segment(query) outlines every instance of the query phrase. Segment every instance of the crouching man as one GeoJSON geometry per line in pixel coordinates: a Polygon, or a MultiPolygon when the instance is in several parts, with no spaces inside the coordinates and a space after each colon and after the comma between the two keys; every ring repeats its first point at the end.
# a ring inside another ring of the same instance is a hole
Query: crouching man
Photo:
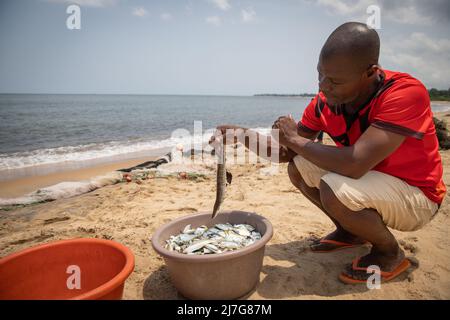
{"type": "MultiPolygon", "coordinates": [[[[337,229],[311,245],[311,251],[324,253],[371,243],[372,247],[368,255],[356,259],[344,269],[339,278],[346,283],[365,283],[370,274],[366,268],[374,264],[380,268],[382,281],[389,281],[409,268],[410,263],[389,228],[404,231],[418,230],[429,222],[436,215],[446,193],[445,185],[442,180],[443,171],[428,93],[420,81],[405,73],[383,70],[378,64],[380,41],[377,32],[360,23],[346,23],[335,30],[328,38],[320,53],[318,67],[319,93],[306,108],[300,121],[296,123],[290,116],[281,116],[272,127],[279,132],[280,162],[289,162],[288,172],[291,182],[313,203],[334,222],[337,229]],[[335,141],[336,146],[324,145],[313,141],[322,130],[335,141]]],[[[236,126],[225,125],[217,127],[221,131],[240,128],[246,137],[259,134],[236,126]]],[[[244,138],[236,137],[249,147],[244,138]]]]}

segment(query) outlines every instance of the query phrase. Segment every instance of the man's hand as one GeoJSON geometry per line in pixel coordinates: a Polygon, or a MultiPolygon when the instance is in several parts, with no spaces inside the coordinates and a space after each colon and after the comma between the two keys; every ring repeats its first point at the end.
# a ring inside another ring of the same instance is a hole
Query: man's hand
{"type": "Polygon", "coordinates": [[[224,144],[234,144],[238,142],[238,138],[244,135],[246,129],[239,126],[233,125],[221,125],[216,128],[215,134],[210,138],[209,143],[210,144],[212,144],[223,141],[224,144]]]}
{"type": "Polygon", "coordinates": [[[277,119],[274,123],[272,127],[273,131],[272,132],[272,137],[277,140],[278,140],[279,144],[283,145],[288,147],[289,145],[294,139],[299,137],[296,123],[290,114],[289,116],[282,116],[277,119]]]}

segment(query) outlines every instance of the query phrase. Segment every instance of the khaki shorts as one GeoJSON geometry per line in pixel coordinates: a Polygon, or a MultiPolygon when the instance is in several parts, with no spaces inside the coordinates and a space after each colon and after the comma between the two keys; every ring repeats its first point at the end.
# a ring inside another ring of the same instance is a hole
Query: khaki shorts
{"type": "Polygon", "coordinates": [[[418,230],[426,224],[434,217],[438,210],[438,205],[425,196],[423,192],[418,188],[410,185],[400,179],[393,176],[376,171],[369,171],[365,175],[358,179],[354,179],[324,170],[300,156],[296,156],[293,160],[298,170],[306,184],[310,187],[319,188],[319,184],[321,179],[330,187],[340,202],[352,211],[360,211],[366,208],[375,209],[381,216],[384,222],[387,226],[400,231],[411,231],[418,230]]]}

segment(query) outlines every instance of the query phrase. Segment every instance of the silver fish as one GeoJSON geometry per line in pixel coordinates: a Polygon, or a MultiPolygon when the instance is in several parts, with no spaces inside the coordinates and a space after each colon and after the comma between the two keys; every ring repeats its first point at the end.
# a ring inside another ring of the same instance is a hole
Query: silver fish
{"type": "Polygon", "coordinates": [[[252,226],[245,224],[239,224],[233,225],[227,222],[213,225],[209,229],[206,225],[194,228],[191,225],[187,225],[180,234],[170,236],[166,243],[165,248],[170,251],[179,253],[199,255],[219,254],[225,252],[237,250],[248,246],[261,239],[261,234],[255,230],[252,226]],[[243,231],[244,228],[247,232],[243,231]],[[245,235],[239,234],[244,233],[245,235]],[[249,230],[254,230],[250,232],[249,230]]]}
{"type": "Polygon", "coordinates": [[[185,253],[191,254],[198,250],[203,248],[206,245],[211,243],[215,241],[212,240],[203,240],[196,242],[192,244],[183,251],[185,253]]]}
{"type": "Polygon", "coordinates": [[[226,171],[226,150],[225,145],[221,144],[223,145],[218,149],[221,149],[218,155],[217,175],[216,198],[213,209],[212,217],[210,218],[215,218],[217,214],[224,199],[226,190],[227,183],[231,185],[232,177],[231,173],[226,171]]]}

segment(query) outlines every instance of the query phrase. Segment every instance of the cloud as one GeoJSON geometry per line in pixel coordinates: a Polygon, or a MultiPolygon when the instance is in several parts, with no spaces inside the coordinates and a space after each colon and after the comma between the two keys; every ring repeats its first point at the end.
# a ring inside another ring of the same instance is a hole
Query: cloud
{"type": "Polygon", "coordinates": [[[432,0],[428,1],[418,0],[396,0],[398,1],[387,0],[302,0],[307,2],[316,4],[317,6],[322,7],[330,14],[335,15],[335,14],[348,16],[353,15],[357,15],[361,17],[365,16],[367,7],[371,5],[378,5],[381,9],[381,17],[393,22],[404,24],[430,25],[441,21],[450,22],[450,1],[446,0],[432,0]]]}
{"type": "Polygon", "coordinates": [[[450,39],[440,39],[431,37],[423,33],[415,32],[406,37],[396,37],[385,41],[381,48],[381,63],[389,68],[395,68],[399,71],[407,72],[421,80],[428,88],[434,87],[444,89],[450,87],[450,73],[447,71],[450,70],[450,39]]]}
{"type": "Polygon", "coordinates": [[[193,12],[193,5],[191,0],[188,0],[187,4],[185,6],[185,10],[188,15],[191,15],[193,12]]]}
{"type": "Polygon", "coordinates": [[[326,9],[328,13],[333,14],[348,15],[353,14],[361,11],[367,7],[371,1],[369,0],[361,0],[349,2],[350,1],[336,0],[306,0],[307,2],[311,2],[316,4],[326,9]]]}
{"type": "Polygon", "coordinates": [[[106,7],[113,6],[117,4],[118,0],[47,0],[47,2],[58,3],[72,4],[76,4],[82,7],[106,7]]]}
{"type": "Polygon", "coordinates": [[[217,16],[210,16],[206,18],[206,22],[209,24],[216,26],[220,26],[221,24],[221,18],[217,16]]]}
{"type": "Polygon", "coordinates": [[[143,17],[147,15],[148,13],[146,9],[142,7],[136,7],[135,9],[134,7],[132,14],[139,17],[143,17]]]}
{"type": "Polygon", "coordinates": [[[256,12],[251,8],[247,9],[243,9],[241,12],[242,20],[244,23],[249,23],[253,21],[255,21],[256,17],[256,12]]]}
{"type": "Polygon", "coordinates": [[[173,19],[173,18],[172,14],[168,13],[162,13],[160,16],[160,18],[164,21],[169,21],[173,19]]]}
{"type": "Polygon", "coordinates": [[[209,2],[213,3],[217,7],[222,10],[225,11],[229,10],[231,7],[229,0],[209,0],[209,2]]]}
{"type": "Polygon", "coordinates": [[[393,21],[400,20],[397,22],[408,24],[420,24],[427,25],[442,22],[450,22],[450,1],[446,0],[432,0],[428,1],[416,0],[399,0],[395,1],[383,0],[379,0],[382,4],[385,13],[388,14],[388,18],[393,21]]]}

